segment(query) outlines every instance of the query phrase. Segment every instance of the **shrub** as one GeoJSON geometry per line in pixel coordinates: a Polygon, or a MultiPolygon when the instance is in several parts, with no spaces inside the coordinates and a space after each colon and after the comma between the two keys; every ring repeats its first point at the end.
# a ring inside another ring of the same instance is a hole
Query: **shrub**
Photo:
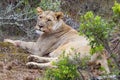
{"type": "Polygon", "coordinates": [[[77,69],[77,65],[73,64],[69,62],[69,58],[68,57],[64,57],[64,55],[56,65],[56,63],[52,63],[57,66],[59,66],[57,68],[49,69],[46,71],[46,76],[45,74],[46,80],[73,80],[77,79],[79,75],[77,69]]]}
{"type": "Polygon", "coordinates": [[[109,45],[108,41],[109,43],[109,38],[110,32],[111,32],[113,27],[113,23],[111,22],[106,21],[108,20],[103,19],[99,16],[96,16],[90,11],[85,14],[86,15],[81,16],[80,21],[81,19],[81,25],[79,29],[80,29],[80,34],[85,34],[89,40],[90,42],[90,44],[92,48],[91,52],[94,53],[98,51],[102,51],[103,48],[106,47],[104,48],[109,49],[109,45]]]}
{"type": "Polygon", "coordinates": [[[110,67],[113,74],[114,73],[115,75],[115,72],[117,76],[120,69],[119,67],[119,63],[117,61],[117,56],[115,57],[116,56],[112,56],[118,54],[119,56],[119,52],[115,54],[114,53],[113,49],[111,48],[115,48],[117,49],[120,39],[116,34],[120,34],[120,4],[116,2],[115,3],[113,7],[112,6],[113,12],[113,16],[110,17],[109,20],[101,18],[100,16],[96,16],[90,11],[85,14],[86,15],[81,16],[80,21],[81,19],[80,34],[82,34],[86,35],[90,42],[91,48],[92,46],[91,53],[94,53],[102,51],[104,49],[105,49],[109,52],[107,53],[110,53],[109,57],[113,58],[112,59],[111,63],[110,61],[108,61],[110,66],[112,65],[112,67],[110,67]],[[118,43],[115,43],[118,44],[114,47],[112,47],[112,45],[114,46],[115,44],[111,43],[111,40],[116,40],[112,38],[114,38],[118,37],[117,40],[118,38],[118,43]]]}
{"type": "Polygon", "coordinates": [[[118,3],[115,1],[113,8],[112,6],[113,14],[113,20],[116,24],[116,26],[117,30],[115,30],[118,34],[120,31],[120,3],[118,3]]]}
{"type": "Polygon", "coordinates": [[[114,6],[112,8],[114,14],[118,16],[120,16],[120,4],[115,1],[114,6]]]}

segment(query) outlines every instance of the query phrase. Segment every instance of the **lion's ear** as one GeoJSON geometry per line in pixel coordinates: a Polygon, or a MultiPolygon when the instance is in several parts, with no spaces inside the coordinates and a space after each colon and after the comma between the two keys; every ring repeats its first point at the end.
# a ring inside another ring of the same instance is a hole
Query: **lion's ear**
{"type": "Polygon", "coordinates": [[[36,9],[38,14],[40,14],[44,11],[39,7],[37,7],[36,9]]]}
{"type": "Polygon", "coordinates": [[[61,12],[56,12],[55,15],[58,20],[62,18],[63,18],[63,13],[61,12]]]}

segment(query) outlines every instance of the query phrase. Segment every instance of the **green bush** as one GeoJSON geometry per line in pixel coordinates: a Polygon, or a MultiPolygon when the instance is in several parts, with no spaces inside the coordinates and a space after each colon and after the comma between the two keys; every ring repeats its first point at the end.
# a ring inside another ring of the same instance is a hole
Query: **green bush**
{"type": "Polygon", "coordinates": [[[77,79],[79,75],[77,69],[77,65],[73,64],[69,62],[69,58],[67,57],[62,57],[58,63],[56,64],[57,63],[52,63],[57,66],[59,66],[57,68],[49,69],[46,71],[46,76],[45,74],[46,79],[44,80],[73,80],[77,79]]]}
{"type": "MultiPolygon", "coordinates": [[[[115,44],[111,43],[111,40],[115,40],[113,38],[117,37],[116,34],[120,34],[120,4],[116,2],[115,3],[113,7],[112,6],[113,12],[113,16],[110,17],[109,20],[106,19],[99,16],[95,16],[93,13],[93,12],[90,11],[85,14],[86,15],[81,16],[80,21],[81,19],[80,34],[84,34],[89,39],[91,47],[92,47],[91,52],[92,54],[97,52],[101,52],[104,49],[106,49],[108,52],[109,57],[111,57],[113,61],[111,63],[108,61],[110,66],[112,65],[114,67],[109,67],[111,68],[112,72],[113,73],[117,75],[118,75],[119,70],[118,72],[119,68],[120,70],[118,63],[116,59],[118,58],[112,55],[117,55],[112,53],[114,53],[114,52],[112,48],[110,47],[115,44]]],[[[120,38],[119,39],[120,41],[120,38]]]]}
{"type": "Polygon", "coordinates": [[[115,1],[113,8],[112,6],[113,14],[113,20],[116,24],[116,28],[115,32],[118,32],[119,34],[120,30],[120,3],[118,3],[115,1]]]}
{"type": "Polygon", "coordinates": [[[112,8],[114,14],[120,17],[120,4],[115,1],[114,6],[112,8]]]}
{"type": "Polygon", "coordinates": [[[79,29],[80,29],[80,34],[85,34],[89,40],[90,42],[90,44],[92,48],[91,53],[94,53],[98,51],[102,51],[103,48],[106,47],[104,48],[108,47],[109,38],[110,32],[111,32],[113,27],[113,23],[111,22],[106,21],[108,20],[103,19],[99,16],[96,16],[90,11],[85,14],[86,15],[81,16],[80,21],[81,19],[81,25],[79,29]]]}

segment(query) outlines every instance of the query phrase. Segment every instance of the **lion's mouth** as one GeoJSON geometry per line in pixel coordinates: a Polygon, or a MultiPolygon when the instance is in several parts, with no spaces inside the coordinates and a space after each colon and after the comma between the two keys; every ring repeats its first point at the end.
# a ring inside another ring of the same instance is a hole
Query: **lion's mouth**
{"type": "Polygon", "coordinates": [[[44,28],[40,28],[39,31],[45,32],[45,29],[44,28]]]}
{"type": "Polygon", "coordinates": [[[35,30],[35,34],[36,33],[39,35],[43,34],[45,32],[40,30],[35,30]]]}

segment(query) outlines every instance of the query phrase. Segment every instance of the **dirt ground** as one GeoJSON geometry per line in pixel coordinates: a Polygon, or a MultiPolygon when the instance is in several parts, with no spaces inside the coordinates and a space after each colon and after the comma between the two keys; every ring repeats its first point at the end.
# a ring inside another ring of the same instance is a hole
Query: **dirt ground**
{"type": "Polygon", "coordinates": [[[25,51],[15,47],[16,46],[10,45],[12,44],[4,43],[0,42],[0,80],[44,80],[42,79],[42,75],[43,71],[42,70],[34,69],[28,69],[25,64],[27,63],[27,56],[30,55],[29,53],[25,52],[25,51]]]}

